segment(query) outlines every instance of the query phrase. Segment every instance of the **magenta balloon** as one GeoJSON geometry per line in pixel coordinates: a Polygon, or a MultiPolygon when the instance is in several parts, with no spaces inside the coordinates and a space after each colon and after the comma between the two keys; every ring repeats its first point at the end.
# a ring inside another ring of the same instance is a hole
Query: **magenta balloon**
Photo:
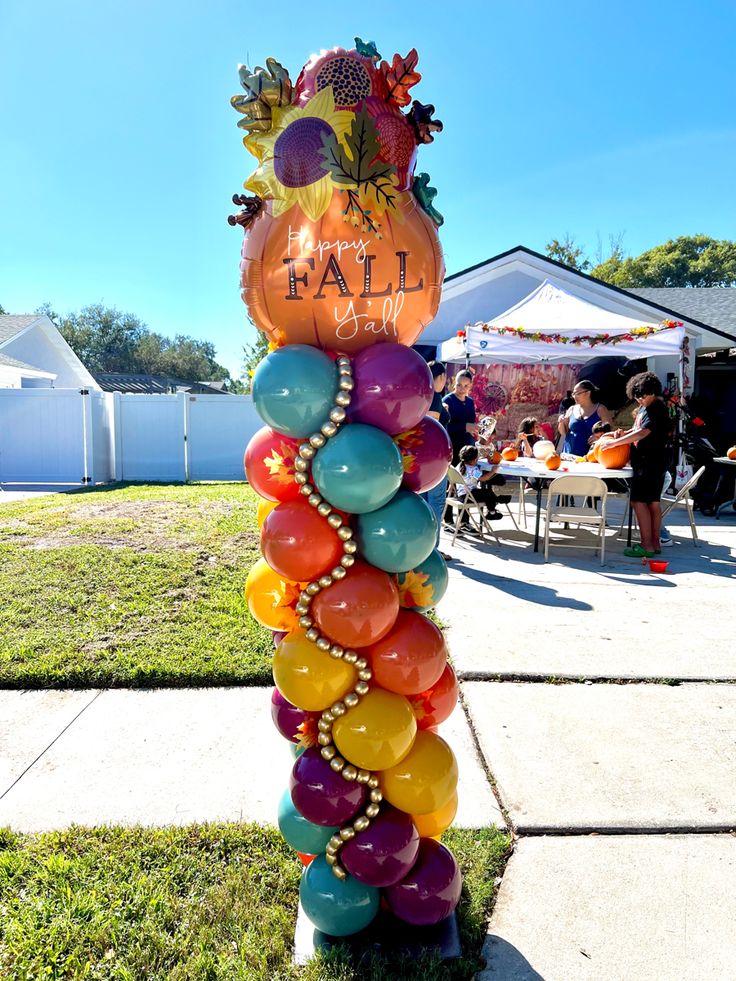
{"type": "Polygon", "coordinates": [[[378,887],[384,887],[396,884],[409,873],[417,857],[419,846],[419,835],[409,815],[389,805],[385,805],[366,831],[362,832],[343,846],[340,852],[341,860],[348,873],[365,884],[378,887]]]}
{"type": "Polygon", "coordinates": [[[460,898],[462,881],[460,872],[453,854],[442,844],[431,838],[421,838],[418,855],[415,865],[403,880],[387,889],[384,895],[391,910],[397,917],[412,925],[434,925],[452,914],[460,898]]]}
{"type": "Polygon", "coordinates": [[[422,493],[434,487],[446,476],[452,457],[452,445],[446,430],[438,421],[426,415],[413,429],[401,433],[393,439],[400,451],[404,464],[404,475],[401,486],[416,493],[422,493]]]}
{"type": "Polygon", "coordinates": [[[348,782],[340,774],[333,771],[328,762],[323,759],[318,748],[312,747],[302,754],[296,761],[293,767],[290,783],[292,800],[299,813],[307,820],[322,826],[340,826],[353,818],[364,807],[367,795],[366,786],[355,782],[348,782]]]}
{"type": "Polygon", "coordinates": [[[274,724],[282,736],[294,743],[298,743],[302,734],[298,731],[298,727],[306,722],[311,722],[315,732],[320,715],[316,712],[309,712],[296,707],[284,697],[278,689],[274,687],[271,698],[271,714],[274,724]]]}
{"type": "Polygon", "coordinates": [[[380,343],[362,350],[353,360],[353,377],[355,384],[348,416],[350,422],[359,422],[374,426],[393,436],[416,426],[426,414],[431,403],[433,392],[432,375],[424,359],[412,349],[396,343],[380,343]]]}
{"type": "Polygon", "coordinates": [[[288,632],[286,631],[280,631],[272,630],[273,639],[274,647],[278,647],[282,640],[287,636],[288,632]]]}

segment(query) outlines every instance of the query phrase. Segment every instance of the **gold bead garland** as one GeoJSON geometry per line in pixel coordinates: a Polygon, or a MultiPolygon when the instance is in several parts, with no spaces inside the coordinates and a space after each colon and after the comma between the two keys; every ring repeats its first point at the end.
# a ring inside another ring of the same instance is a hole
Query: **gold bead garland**
{"type": "Polygon", "coordinates": [[[352,650],[346,649],[320,633],[309,613],[312,599],[323,590],[345,578],[354,563],[358,547],[353,538],[353,531],[322,497],[310,481],[311,466],[316,454],[339,430],[346,418],[355,384],[350,359],[344,355],[338,357],[339,387],[328,420],[300,446],[295,461],[295,482],[300,486],[300,493],[336,533],[343,545],[343,554],[338,565],[317,580],[307,583],[293,609],[300,616],[299,624],[308,640],[336,660],[341,659],[355,667],[359,679],[351,692],[322,712],[318,724],[317,742],[323,759],[348,782],[356,782],[368,788],[370,801],[362,813],[332,836],[326,848],[326,859],[336,877],[342,881],[348,875],[339,862],[338,853],[343,844],[367,829],[378,814],[383,797],[377,777],[369,771],[355,766],[339,755],[332,736],[333,723],[356,705],[369,691],[372,674],[367,661],[352,650]]]}

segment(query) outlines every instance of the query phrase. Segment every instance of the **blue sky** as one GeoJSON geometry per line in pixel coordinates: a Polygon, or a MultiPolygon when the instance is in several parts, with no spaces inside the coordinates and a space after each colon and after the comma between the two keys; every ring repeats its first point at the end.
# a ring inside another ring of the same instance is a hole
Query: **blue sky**
{"type": "Polygon", "coordinates": [[[343,4],[244,3],[233,0],[129,0],[115,5],[94,0],[2,0],[0,7],[0,301],[8,312],[29,312],[47,300],[61,313],[98,301],[134,313],[157,332],[189,334],[214,341],[221,361],[238,374],[242,345],[255,339],[238,292],[238,263],[242,232],[227,225],[231,197],[254,167],[228,99],[238,92],[237,63],[260,64],[272,54],[295,76],[313,50],[351,43],[355,35],[374,41],[385,58],[417,46],[423,80],[411,94],[434,105],[446,128],[432,146],[421,149],[418,169],[430,172],[446,222],[440,233],[450,273],[518,244],[542,251],[546,242],[570,232],[594,254],[598,242],[623,233],[624,248],[633,255],[676,235],[702,232],[718,238],[736,238],[736,80],[733,65],[736,7],[731,0],[624,2],[616,4],[527,2],[397,3],[372,0],[345,17],[343,4]]]}

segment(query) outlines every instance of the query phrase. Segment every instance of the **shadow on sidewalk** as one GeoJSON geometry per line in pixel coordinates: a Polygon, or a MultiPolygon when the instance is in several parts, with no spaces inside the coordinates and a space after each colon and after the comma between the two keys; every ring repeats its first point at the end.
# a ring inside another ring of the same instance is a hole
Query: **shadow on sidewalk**
{"type": "Polygon", "coordinates": [[[500,981],[544,981],[543,976],[536,971],[516,947],[496,935],[488,934],[483,949],[483,955],[486,959],[486,966],[480,977],[496,978],[500,981]]]}
{"type": "Polygon", "coordinates": [[[464,565],[460,559],[454,559],[453,568],[458,570],[463,576],[483,584],[491,586],[501,591],[536,604],[552,607],[559,607],[582,611],[593,611],[593,605],[570,597],[562,596],[555,589],[532,582],[522,582],[515,580],[505,580],[469,566],[464,565]]]}

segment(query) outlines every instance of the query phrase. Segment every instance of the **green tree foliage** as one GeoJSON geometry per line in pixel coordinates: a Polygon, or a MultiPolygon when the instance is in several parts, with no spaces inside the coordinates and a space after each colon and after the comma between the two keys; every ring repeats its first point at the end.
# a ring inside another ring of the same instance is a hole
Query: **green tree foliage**
{"type": "Polygon", "coordinates": [[[554,239],[545,246],[545,254],[554,260],[562,263],[580,271],[586,271],[590,266],[590,261],[585,257],[583,249],[577,246],[573,237],[566,233],[564,240],[554,239]]]}
{"type": "Polygon", "coordinates": [[[4,315],[7,313],[0,303],[0,315],[4,315]]]}
{"type": "Polygon", "coordinates": [[[258,364],[268,353],[268,337],[263,333],[258,331],[255,343],[243,346],[243,361],[242,378],[245,380],[248,390],[250,390],[250,382],[253,373],[258,364]]]}
{"type": "Polygon", "coordinates": [[[727,240],[716,240],[705,235],[682,236],[646,251],[636,257],[627,257],[615,253],[591,270],[591,275],[622,288],[633,287],[727,287],[736,285],[736,242],[727,240]]]}

